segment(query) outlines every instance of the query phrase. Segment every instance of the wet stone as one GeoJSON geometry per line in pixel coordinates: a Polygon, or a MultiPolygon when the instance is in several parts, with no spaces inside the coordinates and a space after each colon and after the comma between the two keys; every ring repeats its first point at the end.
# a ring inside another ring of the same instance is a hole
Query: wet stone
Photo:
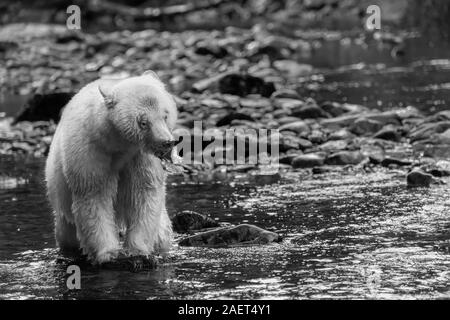
{"type": "Polygon", "coordinates": [[[270,97],[273,92],[275,91],[275,87],[273,83],[264,81],[263,79],[246,74],[227,74],[219,80],[218,86],[221,93],[231,94],[241,96],[246,96],[250,94],[259,94],[264,97],[270,97]]]}
{"type": "Polygon", "coordinates": [[[302,119],[312,119],[325,118],[329,118],[331,117],[328,113],[323,110],[313,101],[309,100],[304,106],[298,107],[293,110],[292,111],[292,115],[298,117],[302,119]]]}
{"type": "Polygon", "coordinates": [[[223,126],[229,125],[235,120],[244,120],[254,122],[254,118],[246,114],[237,112],[236,113],[232,113],[225,116],[217,121],[216,126],[220,127],[223,126]]]}
{"type": "Polygon", "coordinates": [[[171,219],[174,231],[180,233],[184,233],[195,230],[199,230],[208,228],[212,228],[219,227],[219,223],[211,218],[201,214],[191,211],[184,211],[177,214],[171,219]]]}
{"type": "Polygon", "coordinates": [[[349,143],[345,140],[331,140],[333,141],[329,141],[319,146],[318,148],[323,151],[333,152],[345,150],[349,145],[349,143]]]}
{"type": "Polygon", "coordinates": [[[30,99],[25,105],[23,110],[16,119],[16,122],[27,121],[47,121],[52,120],[58,123],[62,108],[66,105],[74,94],[73,92],[52,92],[54,93],[41,94],[37,94],[30,99]]]}
{"type": "Polygon", "coordinates": [[[408,187],[429,187],[430,185],[434,180],[432,175],[426,173],[420,169],[415,169],[409,173],[408,174],[406,178],[407,182],[408,187]]]}
{"type": "Polygon", "coordinates": [[[320,108],[329,114],[333,117],[337,117],[342,115],[348,111],[344,109],[340,103],[334,102],[324,102],[326,103],[321,104],[320,108]]]}
{"type": "Polygon", "coordinates": [[[401,140],[402,135],[399,128],[396,128],[391,126],[387,126],[382,129],[376,133],[373,137],[377,139],[381,139],[386,140],[398,142],[401,140]]]}
{"type": "Polygon", "coordinates": [[[223,246],[246,245],[267,244],[281,241],[281,237],[276,233],[268,231],[253,225],[245,224],[236,226],[226,227],[208,231],[191,236],[184,239],[179,242],[179,246],[204,247],[219,247],[223,246]]]}
{"type": "Polygon", "coordinates": [[[297,121],[295,122],[289,123],[281,126],[279,127],[279,131],[292,131],[298,133],[298,134],[307,133],[311,130],[310,129],[307,123],[303,121],[297,121]]]}
{"type": "Polygon", "coordinates": [[[345,128],[344,128],[330,134],[328,138],[328,140],[349,140],[354,138],[355,136],[355,135],[345,128]]]}
{"type": "Polygon", "coordinates": [[[408,166],[412,165],[412,162],[410,161],[399,159],[389,157],[385,157],[381,162],[381,165],[385,167],[388,167],[392,165],[403,166],[408,166]]]}
{"type": "Polygon", "coordinates": [[[292,161],[292,164],[293,168],[298,169],[308,168],[319,167],[323,165],[325,161],[325,157],[319,154],[305,154],[294,158],[292,161]]]}
{"type": "Polygon", "coordinates": [[[358,118],[351,127],[351,131],[356,134],[361,136],[366,135],[371,135],[377,132],[383,128],[383,124],[382,123],[378,121],[365,118],[358,118]]]}
{"type": "Polygon", "coordinates": [[[333,154],[327,157],[326,162],[327,165],[356,165],[360,163],[364,160],[364,156],[361,152],[357,151],[342,151],[333,154]]]}

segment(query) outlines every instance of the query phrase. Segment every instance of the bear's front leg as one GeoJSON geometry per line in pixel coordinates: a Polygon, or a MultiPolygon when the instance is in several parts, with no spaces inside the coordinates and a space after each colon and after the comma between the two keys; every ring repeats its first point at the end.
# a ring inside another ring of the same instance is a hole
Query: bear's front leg
{"type": "Polygon", "coordinates": [[[125,243],[125,248],[131,255],[148,255],[162,251],[167,251],[171,243],[172,233],[171,223],[167,214],[165,207],[165,175],[159,159],[150,155],[140,154],[123,170],[119,178],[119,185],[117,207],[117,211],[121,218],[126,223],[127,231],[125,243]]]}
{"type": "Polygon", "coordinates": [[[99,264],[110,261],[112,259],[116,258],[120,250],[119,237],[119,233],[116,226],[114,214],[113,201],[117,185],[110,181],[105,183],[110,186],[105,186],[100,190],[93,191],[86,193],[73,195],[72,211],[74,215],[77,232],[77,237],[80,241],[80,245],[83,253],[88,255],[88,259],[99,264]]]}

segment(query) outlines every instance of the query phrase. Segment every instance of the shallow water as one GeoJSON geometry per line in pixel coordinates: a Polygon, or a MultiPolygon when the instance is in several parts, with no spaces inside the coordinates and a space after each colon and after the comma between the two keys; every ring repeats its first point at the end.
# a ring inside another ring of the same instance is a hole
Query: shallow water
{"type": "Polygon", "coordinates": [[[381,172],[372,174],[352,172],[345,172],[314,176],[299,172],[270,177],[237,176],[225,178],[203,176],[187,180],[172,178],[168,188],[168,209],[171,214],[188,209],[207,214],[221,221],[235,223],[247,222],[279,232],[285,239],[281,244],[235,248],[174,248],[169,257],[155,271],[143,272],[82,270],[81,291],[68,291],[65,284],[67,263],[62,262],[53,241],[52,220],[42,184],[43,160],[16,162],[2,157],[0,165],[0,299],[60,298],[147,299],[182,298],[265,298],[269,299],[298,298],[355,298],[359,299],[384,298],[450,298],[450,205],[448,185],[438,185],[428,189],[406,189],[403,174],[381,172]]]}

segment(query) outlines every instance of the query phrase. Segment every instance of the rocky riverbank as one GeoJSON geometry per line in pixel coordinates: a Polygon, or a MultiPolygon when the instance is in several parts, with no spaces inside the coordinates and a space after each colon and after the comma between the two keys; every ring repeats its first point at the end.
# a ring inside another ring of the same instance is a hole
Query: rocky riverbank
{"type": "MultiPolygon", "coordinates": [[[[309,54],[324,41],[325,34],[311,34],[290,38],[272,34],[260,24],[249,31],[230,27],[223,31],[188,31],[179,33],[157,32],[150,30],[135,32],[126,31],[94,34],[74,33],[61,26],[41,25],[15,25],[4,26],[0,32],[1,54],[6,63],[0,68],[1,93],[27,94],[31,97],[25,108],[14,117],[3,116],[0,120],[0,154],[27,155],[45,158],[62,108],[76,91],[86,83],[99,77],[125,77],[141,73],[147,69],[154,69],[175,95],[180,113],[177,130],[189,130],[193,136],[194,121],[202,121],[203,129],[220,133],[228,129],[270,129],[278,135],[280,156],[278,170],[309,170],[315,174],[325,173],[338,167],[357,166],[369,171],[381,166],[407,172],[419,168],[426,174],[440,177],[448,175],[446,159],[450,142],[450,111],[443,111],[430,116],[411,106],[384,111],[354,104],[334,102],[318,102],[311,97],[300,95],[299,90],[307,80],[309,85],[320,86],[321,76],[320,71],[307,64],[298,63],[297,58],[309,54]]],[[[205,170],[236,171],[262,170],[257,165],[229,166],[210,163],[200,166],[185,166],[187,175],[205,170]]],[[[392,46],[401,45],[402,39],[386,35],[365,34],[359,41],[386,41],[393,38],[392,46]]],[[[425,177],[426,185],[438,181],[425,177]]]]}

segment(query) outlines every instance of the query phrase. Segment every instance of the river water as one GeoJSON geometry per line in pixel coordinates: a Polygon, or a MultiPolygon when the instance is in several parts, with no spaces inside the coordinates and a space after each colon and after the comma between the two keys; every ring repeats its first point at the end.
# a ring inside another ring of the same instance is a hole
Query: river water
{"type": "Polygon", "coordinates": [[[247,222],[279,232],[285,239],[281,244],[234,248],[183,248],[175,246],[168,258],[162,261],[156,270],[137,273],[105,270],[82,270],[81,291],[68,291],[66,285],[66,261],[62,260],[54,244],[52,219],[42,182],[43,159],[20,163],[2,157],[0,185],[0,299],[60,298],[145,299],[180,298],[257,298],[272,299],[295,298],[342,298],[371,299],[450,298],[450,213],[449,186],[441,185],[428,189],[407,189],[403,174],[383,172],[372,173],[342,172],[314,175],[299,172],[270,176],[199,177],[194,179],[171,178],[168,189],[168,209],[171,214],[187,209],[193,209],[224,222],[239,223],[247,222]]]}

